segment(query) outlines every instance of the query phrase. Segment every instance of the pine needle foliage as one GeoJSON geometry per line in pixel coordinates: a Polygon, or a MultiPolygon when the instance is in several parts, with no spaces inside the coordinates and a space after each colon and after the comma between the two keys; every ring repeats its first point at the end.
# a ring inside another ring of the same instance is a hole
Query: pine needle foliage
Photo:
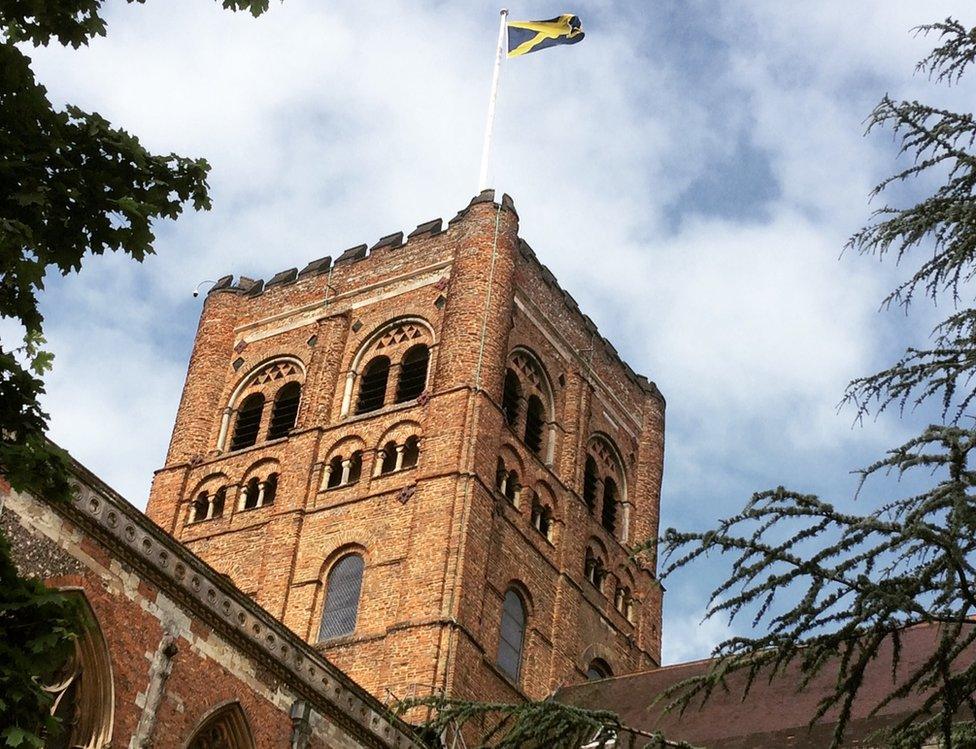
{"type": "MultiPolygon", "coordinates": [[[[748,621],[756,635],[731,637],[716,648],[714,668],[673,688],[663,697],[668,709],[690,711],[734,683],[746,692],[758,682],[788,674],[801,690],[820,677],[832,685],[810,718],[836,720],[832,746],[841,746],[856,700],[865,700],[872,716],[897,705],[900,718],[874,738],[880,746],[918,747],[935,738],[946,748],[976,745],[976,465],[976,429],[969,428],[976,370],[976,314],[972,296],[976,259],[976,119],[915,101],[898,101],[886,95],[868,118],[868,130],[892,130],[910,164],[875,187],[873,198],[900,182],[938,183],[930,194],[909,207],[882,206],[849,241],[848,249],[909,267],[908,277],[883,300],[883,307],[909,307],[915,299],[950,300],[955,310],[935,328],[931,347],[911,348],[890,368],[850,383],[843,402],[854,405],[858,419],[896,405],[902,410],[935,398],[940,401],[943,423],[934,425],[861,471],[860,494],[868,483],[888,493],[895,480],[913,476],[920,492],[885,500],[877,510],[863,514],[848,512],[818,497],[782,488],[756,493],[742,511],[705,532],[667,531],[661,539],[665,577],[711,553],[732,556],[729,577],[712,592],[706,615],[748,621]],[[901,658],[905,627],[922,623],[934,626],[936,647],[921,664],[908,667],[901,658]],[[862,690],[869,665],[890,649],[892,677],[879,698],[862,690]]],[[[937,35],[938,45],[916,68],[936,83],[956,84],[976,58],[976,32],[951,19],[916,29],[916,33],[937,35]]]]}
{"type": "Polygon", "coordinates": [[[591,710],[551,701],[533,701],[516,704],[465,701],[434,696],[404,700],[397,705],[397,714],[402,715],[418,707],[428,708],[429,718],[423,723],[424,733],[432,738],[428,741],[433,747],[440,744],[439,737],[453,738],[457,733],[471,727],[479,737],[478,749],[577,749],[584,746],[596,749],[693,749],[688,744],[668,741],[661,733],[650,733],[625,726],[614,712],[603,710],[591,710]]]}

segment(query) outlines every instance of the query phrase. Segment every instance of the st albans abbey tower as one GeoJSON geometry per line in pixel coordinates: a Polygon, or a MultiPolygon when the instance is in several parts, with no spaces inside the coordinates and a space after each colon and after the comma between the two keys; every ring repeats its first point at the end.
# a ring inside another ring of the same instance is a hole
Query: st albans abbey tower
{"type": "Polygon", "coordinates": [[[631,560],[630,544],[657,536],[663,460],[664,400],[653,383],[631,371],[518,233],[518,217],[510,198],[486,190],[444,227],[439,219],[419,225],[405,240],[402,233],[276,275],[267,282],[223,277],[207,295],[165,465],[155,476],[148,508],[149,516],[381,700],[442,692],[463,699],[510,701],[544,697],[562,685],[659,666],[662,594],[652,556],[631,560]]]}

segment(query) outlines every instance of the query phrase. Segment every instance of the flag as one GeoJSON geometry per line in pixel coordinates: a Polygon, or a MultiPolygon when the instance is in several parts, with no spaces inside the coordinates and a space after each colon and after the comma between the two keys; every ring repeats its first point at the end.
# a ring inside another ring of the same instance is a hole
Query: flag
{"type": "Polygon", "coordinates": [[[584,35],[580,20],[575,14],[564,14],[559,17],[543,21],[508,21],[508,57],[511,58],[557,45],[577,43],[583,39],[584,35]]]}

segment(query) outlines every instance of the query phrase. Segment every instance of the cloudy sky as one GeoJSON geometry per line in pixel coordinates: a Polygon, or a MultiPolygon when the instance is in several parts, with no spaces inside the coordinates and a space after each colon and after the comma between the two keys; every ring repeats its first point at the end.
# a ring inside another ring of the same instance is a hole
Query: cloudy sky
{"type": "MultiPolygon", "coordinates": [[[[698,528],[738,509],[753,491],[782,484],[842,500],[850,494],[850,473],[911,432],[920,418],[886,418],[852,429],[852,414],[835,410],[847,380],[881,367],[910,342],[923,342],[934,310],[878,313],[879,302],[899,272],[870,259],[840,254],[845,240],[869,216],[868,192],[897,163],[890,133],[863,137],[864,119],[884,92],[971,110],[975,87],[936,88],[912,70],[931,44],[908,33],[913,26],[952,15],[976,24],[976,15],[966,2],[661,0],[655,3],[579,0],[573,8],[528,0],[511,8],[511,18],[546,18],[570,9],[582,17],[586,41],[511,61],[502,72],[493,183],[515,197],[524,236],[632,365],[655,381],[669,400],[662,525],[698,528]]],[[[54,439],[142,508],[153,471],[163,462],[201,303],[189,293],[198,282],[232,272],[258,277],[457,211],[474,194],[499,7],[483,2],[285,0],[260,19],[222,11],[211,0],[150,0],[143,6],[108,0],[109,36],[78,52],[54,47],[29,52],[53,100],[97,111],[156,150],[209,158],[214,209],[158,226],[157,256],[140,266],[120,258],[95,258],[81,276],[52,280],[43,299],[49,343],[57,357],[46,400],[54,439]]],[[[705,600],[724,563],[715,558],[667,582],[665,661],[700,657],[729,630],[723,621],[699,625],[705,600]]]]}

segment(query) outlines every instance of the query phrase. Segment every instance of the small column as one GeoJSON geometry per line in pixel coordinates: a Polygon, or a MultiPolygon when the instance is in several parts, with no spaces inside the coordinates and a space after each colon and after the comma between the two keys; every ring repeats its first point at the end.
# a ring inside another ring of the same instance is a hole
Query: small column
{"type": "Polygon", "coordinates": [[[234,410],[230,407],[226,407],[223,412],[220,430],[217,445],[217,450],[222,452],[225,448],[225,443],[230,422],[234,410]]]}
{"type": "Polygon", "coordinates": [[[256,503],[255,507],[258,508],[262,507],[264,498],[266,484],[265,480],[258,483],[258,494],[256,503]]]}
{"type": "Polygon", "coordinates": [[[342,473],[340,482],[340,486],[348,483],[349,479],[351,464],[352,460],[347,458],[342,460],[342,473]]]}
{"type": "Polygon", "coordinates": [[[319,491],[325,490],[328,486],[329,481],[332,474],[332,466],[331,462],[329,462],[324,464],[321,481],[319,487],[319,491]]]}
{"type": "Polygon", "coordinates": [[[347,417],[350,411],[353,388],[356,376],[356,372],[354,370],[350,370],[347,374],[346,379],[340,415],[340,417],[347,417]]]}
{"type": "Polygon", "coordinates": [[[247,501],[248,493],[246,484],[240,484],[239,487],[239,491],[238,510],[240,511],[244,510],[247,501]]]}
{"type": "Polygon", "coordinates": [[[385,448],[379,448],[375,454],[373,472],[373,478],[378,477],[381,473],[383,464],[385,461],[385,448]]]}
{"type": "Polygon", "coordinates": [[[398,444],[395,449],[396,449],[395,471],[400,471],[402,468],[403,460],[403,456],[405,449],[405,444],[398,444]]]}
{"type": "Polygon", "coordinates": [[[630,533],[630,526],[631,510],[632,506],[630,502],[625,500],[619,503],[622,509],[621,528],[621,535],[620,539],[622,543],[628,542],[630,533]]]}
{"type": "Polygon", "coordinates": [[[215,496],[208,494],[207,499],[208,503],[206,515],[206,520],[211,520],[213,516],[214,506],[214,502],[215,496]]]}

